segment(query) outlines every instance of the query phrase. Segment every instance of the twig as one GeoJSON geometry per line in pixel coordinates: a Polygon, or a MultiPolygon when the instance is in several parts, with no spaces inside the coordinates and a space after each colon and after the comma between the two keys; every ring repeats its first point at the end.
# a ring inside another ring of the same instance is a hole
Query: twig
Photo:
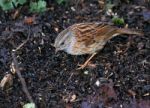
{"type": "Polygon", "coordinates": [[[27,97],[32,104],[33,102],[33,100],[27,88],[26,83],[24,79],[21,74],[20,70],[19,69],[18,62],[15,55],[15,50],[12,51],[12,56],[14,64],[14,66],[16,70],[16,72],[21,82],[22,86],[22,88],[27,97]]]}
{"type": "MultiPolygon", "coordinates": [[[[31,32],[29,30],[28,35],[28,36],[26,40],[15,49],[15,51],[19,50],[20,48],[24,46],[24,44],[26,44],[29,39],[31,32]]],[[[30,29],[30,28],[29,27],[29,29],[30,29]]]]}
{"type": "Polygon", "coordinates": [[[22,85],[22,89],[23,91],[26,95],[30,102],[31,103],[33,103],[33,100],[27,88],[26,82],[25,81],[21,74],[20,70],[19,69],[18,60],[17,62],[16,53],[15,55],[16,51],[17,51],[26,44],[29,39],[30,33],[30,27],[29,30],[28,36],[26,40],[27,41],[25,41],[21,44],[15,49],[12,50],[12,56],[14,65],[14,69],[15,69],[18,76],[20,80],[22,85]]]}

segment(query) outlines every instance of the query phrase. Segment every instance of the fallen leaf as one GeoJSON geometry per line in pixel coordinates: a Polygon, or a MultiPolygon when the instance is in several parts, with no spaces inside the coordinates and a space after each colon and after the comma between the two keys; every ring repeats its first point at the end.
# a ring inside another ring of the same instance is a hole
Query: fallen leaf
{"type": "Polygon", "coordinates": [[[3,78],[0,83],[0,88],[1,86],[2,90],[5,88],[10,88],[8,87],[12,86],[13,82],[13,76],[10,74],[6,74],[3,78]]]}
{"type": "Polygon", "coordinates": [[[25,17],[24,22],[25,24],[32,25],[35,21],[35,16],[31,16],[33,17],[25,17]]]}

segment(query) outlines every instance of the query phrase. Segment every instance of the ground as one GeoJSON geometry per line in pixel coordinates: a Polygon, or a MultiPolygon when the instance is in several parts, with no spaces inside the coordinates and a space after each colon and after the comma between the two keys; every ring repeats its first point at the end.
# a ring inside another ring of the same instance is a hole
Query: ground
{"type": "Polygon", "coordinates": [[[11,54],[13,49],[14,49],[25,41],[29,37],[28,41],[16,52],[17,61],[23,78],[24,78],[29,92],[38,108],[104,108],[109,106],[115,108],[121,108],[121,104],[125,108],[149,108],[150,106],[149,94],[150,88],[149,78],[150,66],[150,22],[145,19],[145,10],[148,9],[147,5],[144,1],[136,0],[128,2],[122,0],[122,2],[112,2],[116,4],[112,11],[124,19],[129,28],[135,28],[143,31],[145,36],[133,36],[121,35],[110,40],[105,46],[91,61],[87,68],[80,70],[76,70],[79,64],[83,63],[90,55],[73,56],[62,51],[55,53],[55,49],[52,45],[56,37],[60,31],[75,23],[84,22],[101,21],[110,22],[113,17],[108,15],[103,7],[101,7],[97,0],[85,0],[85,2],[77,5],[75,4],[59,5],[55,2],[49,1],[48,4],[49,10],[40,14],[36,14],[27,12],[27,7],[25,6],[19,11],[19,15],[14,20],[14,13],[17,10],[5,13],[1,10],[0,19],[0,79],[2,79],[6,74],[11,73],[13,78],[13,84],[6,89],[0,91],[0,108],[19,108],[30,101],[22,90],[22,86],[17,74],[12,74],[12,64],[13,58],[11,54]],[[30,24],[26,21],[26,17],[31,17],[35,20],[30,24]]]}

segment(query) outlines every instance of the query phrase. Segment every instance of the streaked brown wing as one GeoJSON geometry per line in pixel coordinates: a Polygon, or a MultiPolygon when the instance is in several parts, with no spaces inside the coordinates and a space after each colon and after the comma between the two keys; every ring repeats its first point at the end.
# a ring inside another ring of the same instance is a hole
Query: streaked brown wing
{"type": "Polygon", "coordinates": [[[101,40],[105,40],[109,38],[111,36],[116,32],[116,28],[111,26],[112,25],[108,25],[103,23],[78,23],[80,24],[76,24],[71,27],[71,28],[74,32],[75,33],[76,33],[78,43],[79,42],[84,42],[87,46],[92,44],[96,42],[99,42],[101,40]]]}

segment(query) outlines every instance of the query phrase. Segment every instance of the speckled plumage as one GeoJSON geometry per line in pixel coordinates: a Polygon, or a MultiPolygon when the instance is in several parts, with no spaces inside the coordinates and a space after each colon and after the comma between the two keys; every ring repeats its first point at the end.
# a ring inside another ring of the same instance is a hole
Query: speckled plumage
{"type": "Polygon", "coordinates": [[[63,50],[68,53],[72,55],[73,55],[92,54],[102,49],[108,40],[120,34],[129,34],[142,35],[142,33],[132,30],[125,28],[120,28],[113,26],[109,24],[96,22],[92,23],[81,23],[75,24],[71,26],[59,33],[55,40],[54,46],[58,52],[58,50],[63,50]]]}

